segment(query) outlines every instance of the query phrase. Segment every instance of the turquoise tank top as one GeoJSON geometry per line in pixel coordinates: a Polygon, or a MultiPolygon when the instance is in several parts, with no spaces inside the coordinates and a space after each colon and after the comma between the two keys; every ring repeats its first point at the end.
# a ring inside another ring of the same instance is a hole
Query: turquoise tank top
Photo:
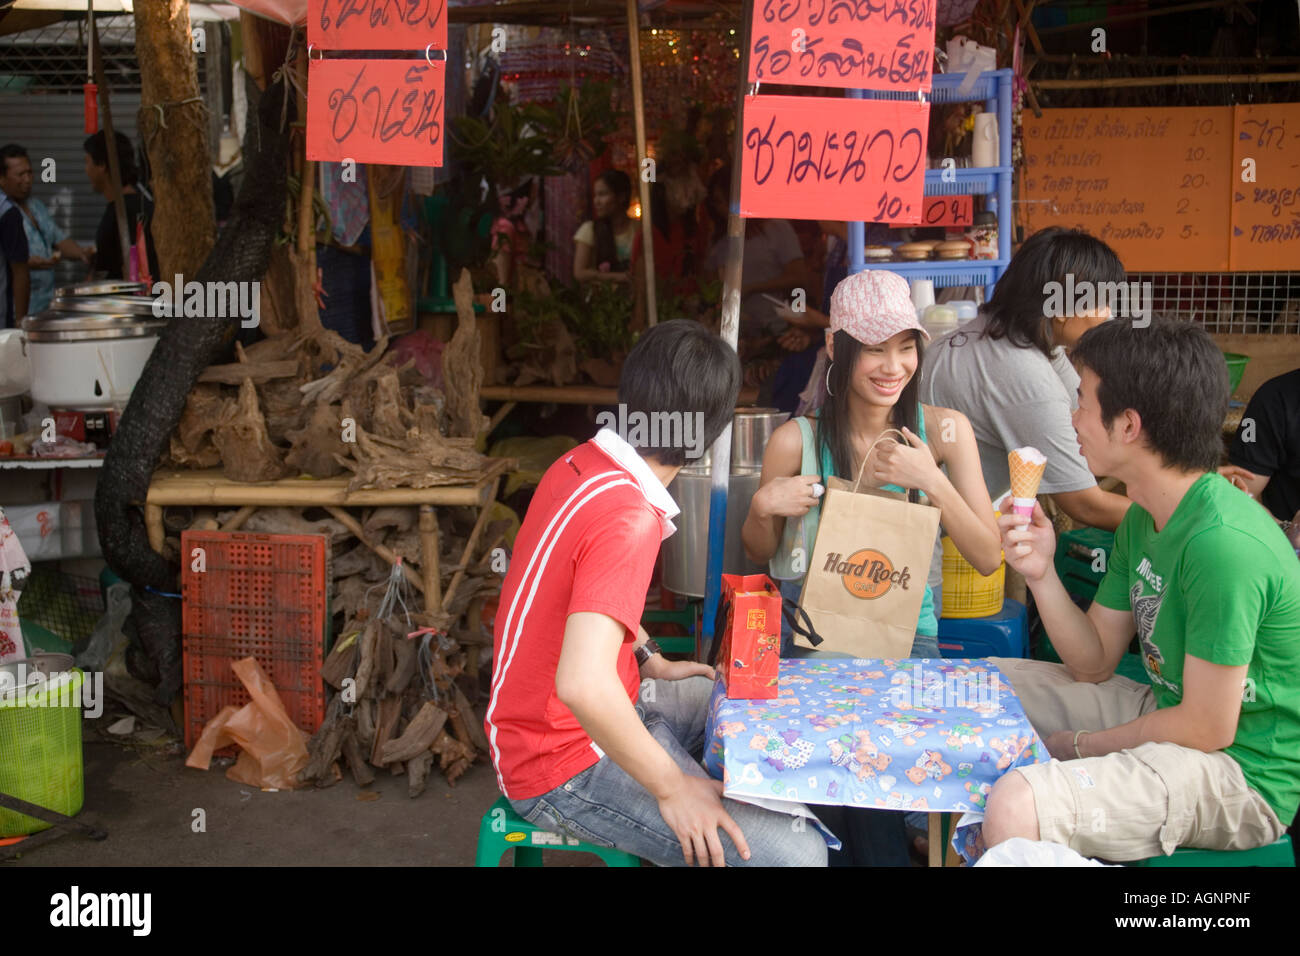
{"type": "MultiPolygon", "coordinates": [[[[813,506],[802,518],[786,519],[781,541],[776,552],[769,562],[769,576],[778,581],[802,581],[816,539],[820,515],[820,504],[813,506]],[[795,571],[791,565],[795,547],[802,548],[804,570],[795,571]]],[[[807,417],[802,416],[796,419],[802,435],[802,457],[800,475],[835,475],[828,448],[822,447],[820,466],[817,460],[815,438],[811,424],[807,417]]],[[[918,635],[937,636],[938,626],[932,589],[926,586],[917,624],[918,635]]],[[[918,429],[921,440],[926,441],[924,412],[918,402],[918,429]]],[[[906,489],[886,484],[881,489],[906,494],[906,489]]]]}

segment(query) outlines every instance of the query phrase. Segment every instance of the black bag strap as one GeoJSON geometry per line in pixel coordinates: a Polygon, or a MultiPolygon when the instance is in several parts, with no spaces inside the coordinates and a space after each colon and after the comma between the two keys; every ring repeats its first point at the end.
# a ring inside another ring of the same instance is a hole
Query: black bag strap
{"type": "Polygon", "coordinates": [[[782,614],[794,633],[801,635],[807,639],[814,647],[818,647],[824,640],[816,631],[807,612],[793,600],[786,598],[782,598],[782,614]],[[801,616],[803,623],[798,623],[801,616]]]}

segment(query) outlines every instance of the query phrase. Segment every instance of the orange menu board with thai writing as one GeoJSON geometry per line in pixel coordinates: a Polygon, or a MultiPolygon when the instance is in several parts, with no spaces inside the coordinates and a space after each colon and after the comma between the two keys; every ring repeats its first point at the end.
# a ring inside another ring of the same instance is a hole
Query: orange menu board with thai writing
{"type": "Polygon", "coordinates": [[[1233,175],[1231,213],[1231,264],[1234,271],[1289,271],[1300,267],[1300,103],[1240,105],[1234,110],[1233,147],[1233,175]]]}
{"type": "Polygon", "coordinates": [[[1224,271],[1229,269],[1229,221],[1233,190],[1233,107],[1206,108],[1043,109],[1041,117],[1023,113],[1025,168],[1022,195],[1025,202],[1027,234],[1052,225],[1081,228],[1114,247],[1128,271],[1224,271]]]}

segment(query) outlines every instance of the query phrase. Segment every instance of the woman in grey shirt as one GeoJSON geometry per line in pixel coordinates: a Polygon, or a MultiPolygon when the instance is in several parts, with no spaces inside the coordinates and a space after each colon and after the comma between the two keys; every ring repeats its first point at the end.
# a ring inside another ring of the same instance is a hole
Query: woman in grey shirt
{"type": "Polygon", "coordinates": [[[1039,493],[1052,495],[1062,510],[1080,524],[1114,531],[1130,504],[1127,498],[1101,490],[1080,452],[1071,418],[1077,405],[1079,378],[1065,353],[1086,330],[1111,317],[1111,309],[1097,297],[1127,280],[1123,265],[1111,247],[1081,231],[1052,227],[1034,234],[1023,244],[977,317],[936,342],[925,352],[922,401],[963,411],[974,429],[986,485],[994,495],[1010,486],[1007,455],[1014,447],[1035,446],[1048,458],[1039,493]],[[1091,288],[1090,299],[1064,303],[1062,293],[1079,293],[1091,288]]]}

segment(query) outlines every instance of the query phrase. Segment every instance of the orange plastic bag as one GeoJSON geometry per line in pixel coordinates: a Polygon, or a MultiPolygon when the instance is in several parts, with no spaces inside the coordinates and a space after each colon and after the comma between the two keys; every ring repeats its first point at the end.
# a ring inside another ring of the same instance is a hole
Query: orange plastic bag
{"type": "Polygon", "coordinates": [[[270,679],[252,656],[232,663],[232,668],[253,699],[242,707],[228,705],[207,723],[186,762],[189,767],[208,770],[214,751],[232,743],[241,748],[236,763],[226,772],[229,779],[261,788],[286,790],[298,787],[296,776],[308,763],[307,736],[290,719],[270,679]]]}

